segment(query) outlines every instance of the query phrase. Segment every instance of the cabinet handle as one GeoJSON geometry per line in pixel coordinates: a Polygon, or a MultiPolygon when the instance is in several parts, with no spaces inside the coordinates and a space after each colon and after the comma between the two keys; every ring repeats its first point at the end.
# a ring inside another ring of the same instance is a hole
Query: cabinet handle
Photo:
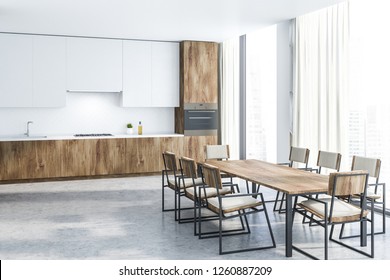
{"type": "Polygon", "coordinates": [[[213,119],[210,117],[189,117],[189,119],[213,119]]]}
{"type": "Polygon", "coordinates": [[[204,110],[200,110],[198,111],[187,111],[190,113],[214,113],[217,111],[208,111],[204,110]]]}
{"type": "Polygon", "coordinates": [[[122,91],[107,91],[91,90],[67,90],[68,93],[122,93],[122,91]]]}

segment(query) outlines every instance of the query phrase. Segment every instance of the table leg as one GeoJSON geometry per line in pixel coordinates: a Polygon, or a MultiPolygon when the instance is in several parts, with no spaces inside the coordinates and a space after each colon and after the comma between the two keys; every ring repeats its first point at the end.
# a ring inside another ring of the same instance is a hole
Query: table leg
{"type": "Polygon", "coordinates": [[[285,231],[286,239],[285,243],[286,249],[286,257],[292,257],[292,225],[293,225],[292,221],[293,217],[292,200],[292,195],[287,194],[286,197],[286,218],[285,231]]]}

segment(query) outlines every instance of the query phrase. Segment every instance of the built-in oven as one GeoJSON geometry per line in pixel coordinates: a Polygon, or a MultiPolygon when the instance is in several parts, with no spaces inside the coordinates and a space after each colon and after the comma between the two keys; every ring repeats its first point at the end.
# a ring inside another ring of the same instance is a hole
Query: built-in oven
{"type": "Polygon", "coordinates": [[[217,135],[218,131],[218,107],[217,103],[189,103],[184,105],[184,135],[191,136],[200,136],[217,135]]]}

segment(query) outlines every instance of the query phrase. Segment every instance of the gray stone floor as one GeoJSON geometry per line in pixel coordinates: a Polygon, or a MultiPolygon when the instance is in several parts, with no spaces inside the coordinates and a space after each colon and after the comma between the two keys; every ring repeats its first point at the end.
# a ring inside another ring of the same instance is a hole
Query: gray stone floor
{"type": "MultiPolygon", "coordinates": [[[[41,259],[103,259],[108,260],[131,259],[145,260],[162,259],[174,260],[179,259],[257,259],[286,260],[284,253],[284,215],[273,212],[271,202],[268,207],[273,229],[277,244],[276,248],[266,250],[218,256],[218,240],[214,238],[200,240],[193,235],[193,223],[179,224],[174,221],[172,212],[161,212],[161,177],[157,176],[86,180],[0,185],[0,259],[16,259],[20,260],[41,259]]],[[[300,224],[301,217],[296,217],[294,228],[294,244],[304,247],[314,254],[322,257],[323,235],[322,228],[300,224]]],[[[224,244],[233,248],[238,248],[252,242],[260,242],[268,245],[270,241],[263,214],[250,217],[252,234],[230,237],[226,237],[224,244]]],[[[359,259],[368,260],[370,259],[331,242],[329,254],[331,259],[359,259]]],[[[376,236],[376,259],[390,259],[390,243],[389,234],[376,236]]],[[[172,206],[173,193],[167,189],[166,203],[172,206]]],[[[263,188],[266,198],[273,199],[275,192],[263,188]]],[[[291,259],[295,260],[308,258],[295,251],[291,259]]],[[[214,223],[209,221],[208,228],[216,227],[214,223]]],[[[227,223],[227,227],[234,227],[236,223],[227,223]]],[[[182,215],[191,216],[192,210],[182,215]]],[[[357,240],[351,240],[353,244],[357,240]]],[[[378,221],[380,216],[376,215],[378,221]]]]}

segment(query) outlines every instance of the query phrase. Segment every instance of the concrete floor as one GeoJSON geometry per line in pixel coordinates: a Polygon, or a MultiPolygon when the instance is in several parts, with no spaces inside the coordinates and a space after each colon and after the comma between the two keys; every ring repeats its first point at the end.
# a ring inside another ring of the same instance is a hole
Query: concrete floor
{"type": "MultiPolygon", "coordinates": [[[[87,180],[0,185],[0,259],[17,259],[21,260],[38,259],[103,259],[107,260],[132,259],[142,260],[165,259],[171,260],[182,259],[258,259],[285,260],[284,231],[284,215],[272,212],[273,204],[269,203],[268,208],[277,247],[272,249],[218,256],[218,240],[214,238],[200,240],[193,235],[193,224],[179,224],[174,221],[172,212],[161,212],[161,176],[139,177],[87,180]]],[[[305,247],[311,253],[321,257],[323,252],[323,230],[319,227],[310,227],[300,223],[301,219],[298,214],[294,226],[294,245],[305,247]]],[[[249,242],[260,242],[264,244],[271,244],[263,214],[250,217],[252,234],[231,237],[227,237],[225,243],[233,248],[244,246],[249,242]]],[[[370,259],[331,242],[329,252],[330,259],[359,259],[368,260],[370,259]]],[[[376,236],[375,241],[376,259],[390,259],[390,241],[389,234],[376,236]]],[[[275,193],[263,187],[266,199],[273,199],[275,193]]],[[[167,189],[167,204],[172,206],[173,192],[167,189]]],[[[291,260],[309,259],[295,251],[291,260]]],[[[236,223],[232,222],[226,225],[234,227],[236,223]]],[[[191,215],[193,211],[189,211],[183,215],[191,215]]],[[[382,216],[376,215],[378,222],[382,216]]],[[[356,239],[349,241],[356,244],[356,239]]],[[[210,228],[216,225],[209,223],[210,228]]]]}

